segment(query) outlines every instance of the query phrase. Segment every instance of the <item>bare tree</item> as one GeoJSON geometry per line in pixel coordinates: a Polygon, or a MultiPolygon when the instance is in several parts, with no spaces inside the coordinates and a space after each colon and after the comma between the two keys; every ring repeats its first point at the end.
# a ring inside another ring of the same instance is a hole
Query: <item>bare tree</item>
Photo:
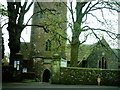
{"type": "Polygon", "coordinates": [[[89,17],[88,18],[88,14],[91,14],[98,22],[103,24],[107,24],[108,27],[110,25],[108,24],[107,23],[107,22],[104,17],[103,13],[105,13],[102,10],[105,9],[107,9],[111,11],[111,12],[113,11],[120,12],[120,3],[116,2],[99,1],[94,1],[96,2],[90,1],[87,2],[83,1],[81,2],[77,2],[76,7],[76,19],[75,21],[74,12],[72,8],[72,4],[73,2],[70,3],[70,7],[69,7],[65,4],[69,10],[71,14],[73,26],[71,26],[72,28],[71,27],[72,31],[72,39],[70,43],[71,47],[71,58],[70,62],[71,61],[70,65],[74,67],[76,67],[78,63],[78,58],[79,46],[87,40],[88,35],[86,35],[86,37],[84,41],[82,42],[80,42],[80,39],[79,41],[81,33],[87,31],[91,30],[93,34],[94,34],[96,38],[100,40],[100,39],[96,33],[94,32],[97,31],[101,31],[105,32],[113,39],[116,39],[118,36],[118,34],[114,33],[111,31],[105,30],[107,29],[97,28],[93,28],[89,26],[83,26],[83,24],[87,21],[89,17]],[[102,17],[104,20],[105,21],[100,20],[99,17],[100,16],[96,16],[93,11],[98,11],[96,10],[101,10],[101,14],[102,12],[102,17]],[[112,34],[116,37],[114,38],[110,35],[112,34]]]}
{"type": "Polygon", "coordinates": [[[10,65],[12,65],[13,67],[14,63],[15,54],[19,52],[20,48],[20,41],[21,33],[26,26],[25,26],[23,22],[24,22],[24,17],[25,15],[28,11],[33,3],[32,1],[27,7],[28,0],[25,1],[23,5],[21,5],[21,1],[18,2],[15,0],[16,1],[12,0],[11,1],[10,3],[8,0],[7,4],[8,4],[7,8],[8,6],[8,19],[9,17],[8,21],[8,25],[7,29],[9,33],[9,41],[10,55],[10,65]]]}

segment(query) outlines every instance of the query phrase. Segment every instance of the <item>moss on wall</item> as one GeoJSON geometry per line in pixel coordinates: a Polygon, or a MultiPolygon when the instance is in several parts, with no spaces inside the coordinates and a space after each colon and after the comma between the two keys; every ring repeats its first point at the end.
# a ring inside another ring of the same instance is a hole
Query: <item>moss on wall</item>
{"type": "Polygon", "coordinates": [[[92,69],[84,68],[68,67],[61,67],[60,79],[60,83],[63,84],[78,84],[93,85],[97,85],[97,78],[100,77],[101,79],[101,85],[111,85],[109,86],[113,85],[118,86],[120,85],[120,70],[116,70],[100,69],[96,69],[90,68],[92,69]]]}
{"type": "Polygon", "coordinates": [[[35,73],[36,79],[38,79],[38,81],[43,81],[41,80],[41,76],[43,69],[43,62],[41,58],[34,58],[33,61],[34,61],[33,65],[33,69],[35,73]]]}

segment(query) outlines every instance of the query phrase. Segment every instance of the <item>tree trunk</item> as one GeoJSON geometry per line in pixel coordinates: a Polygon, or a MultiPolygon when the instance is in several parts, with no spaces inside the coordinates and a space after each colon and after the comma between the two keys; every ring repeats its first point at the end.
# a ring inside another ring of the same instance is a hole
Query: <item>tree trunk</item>
{"type": "Polygon", "coordinates": [[[79,47],[79,43],[75,43],[77,44],[71,44],[71,59],[70,66],[72,67],[76,67],[78,63],[78,57],[79,47]]]}
{"type": "MultiPolygon", "coordinates": [[[[14,62],[16,53],[18,53],[20,49],[20,37],[21,33],[19,32],[17,32],[13,33],[9,32],[9,45],[8,43],[10,50],[10,65],[14,66],[14,62]]],[[[10,29],[12,29],[11,32],[13,30],[14,32],[15,27],[10,29]]],[[[20,30],[18,29],[17,29],[18,31],[20,30]]]]}
{"type": "Polygon", "coordinates": [[[78,63],[78,59],[79,47],[80,43],[79,38],[80,35],[82,30],[81,29],[81,23],[83,18],[82,9],[85,5],[87,2],[77,2],[76,9],[76,22],[73,22],[74,26],[73,24],[72,36],[71,49],[71,59],[70,66],[73,67],[77,67],[78,63]]]}
{"type": "Polygon", "coordinates": [[[78,57],[79,47],[80,43],[79,38],[80,33],[81,33],[79,29],[80,25],[76,22],[74,24],[74,29],[72,31],[72,36],[71,49],[71,59],[70,66],[72,67],[76,67],[78,63],[78,57]]]}
{"type": "Polygon", "coordinates": [[[10,65],[14,66],[14,62],[16,53],[18,53],[20,49],[20,41],[21,33],[23,29],[22,24],[23,26],[23,21],[24,17],[20,16],[25,14],[21,11],[20,13],[19,13],[20,9],[21,5],[21,2],[8,2],[8,13],[9,11],[8,15],[9,19],[8,24],[8,28],[7,29],[9,33],[9,43],[8,43],[10,50],[10,65]],[[19,16],[17,15],[19,14],[19,16]],[[17,20],[18,18],[18,22],[17,20]],[[22,23],[19,23],[20,22],[22,23]]]}
{"type": "Polygon", "coordinates": [[[4,38],[2,36],[2,60],[4,57],[4,38]]]}

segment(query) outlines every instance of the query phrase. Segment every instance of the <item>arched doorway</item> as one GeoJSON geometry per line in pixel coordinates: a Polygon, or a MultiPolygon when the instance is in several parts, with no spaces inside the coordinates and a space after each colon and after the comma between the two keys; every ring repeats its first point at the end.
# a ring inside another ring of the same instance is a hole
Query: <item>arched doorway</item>
{"type": "Polygon", "coordinates": [[[47,68],[45,71],[44,69],[43,76],[43,80],[41,81],[45,82],[49,82],[50,77],[51,75],[49,70],[47,68]]]}

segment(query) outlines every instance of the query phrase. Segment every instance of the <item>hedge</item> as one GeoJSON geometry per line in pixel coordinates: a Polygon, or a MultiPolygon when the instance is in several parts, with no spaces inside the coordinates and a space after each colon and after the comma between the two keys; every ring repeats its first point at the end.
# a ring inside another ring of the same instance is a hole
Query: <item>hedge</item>
{"type": "Polygon", "coordinates": [[[87,68],[70,67],[61,67],[60,76],[60,81],[58,81],[62,84],[78,84],[91,85],[95,85],[99,84],[97,82],[97,78],[100,77],[101,79],[101,85],[118,86],[120,85],[120,70],[101,69],[87,68]]]}

